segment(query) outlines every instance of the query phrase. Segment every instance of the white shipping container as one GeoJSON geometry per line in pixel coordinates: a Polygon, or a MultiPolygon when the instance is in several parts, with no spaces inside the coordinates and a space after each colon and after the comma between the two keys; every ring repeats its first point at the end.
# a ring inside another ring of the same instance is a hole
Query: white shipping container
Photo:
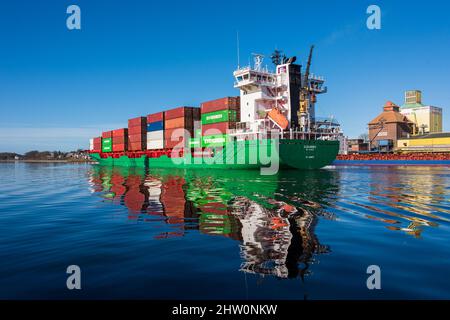
{"type": "Polygon", "coordinates": [[[90,141],[89,150],[92,151],[94,150],[94,139],[90,139],[89,143],[90,141]]]}
{"type": "Polygon", "coordinates": [[[164,138],[164,131],[162,130],[159,131],[147,132],[147,141],[156,140],[163,140],[164,138]]]}
{"type": "Polygon", "coordinates": [[[147,150],[163,149],[164,147],[164,140],[147,140],[147,150]]]}

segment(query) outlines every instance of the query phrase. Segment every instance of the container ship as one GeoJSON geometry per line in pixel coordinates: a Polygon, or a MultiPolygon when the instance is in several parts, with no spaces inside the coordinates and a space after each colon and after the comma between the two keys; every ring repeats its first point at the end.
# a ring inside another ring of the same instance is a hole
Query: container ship
{"type": "Polygon", "coordinates": [[[304,169],[314,169],[326,166],[333,162],[338,154],[340,129],[338,124],[331,119],[320,120],[315,115],[315,107],[318,95],[327,92],[323,78],[311,74],[310,69],[313,50],[312,45],[304,73],[301,65],[295,63],[297,57],[287,57],[277,50],[270,56],[275,68],[270,72],[267,66],[263,66],[264,56],[260,54],[253,54],[254,65],[235,69],[234,74],[234,87],[240,91],[240,96],[221,98],[201,103],[200,107],[184,106],[139,117],[128,120],[128,127],[105,132],[90,141],[90,157],[101,165],[132,166],[155,168],[203,168],[226,169],[252,169],[270,167],[275,161],[279,168],[304,169]]]}

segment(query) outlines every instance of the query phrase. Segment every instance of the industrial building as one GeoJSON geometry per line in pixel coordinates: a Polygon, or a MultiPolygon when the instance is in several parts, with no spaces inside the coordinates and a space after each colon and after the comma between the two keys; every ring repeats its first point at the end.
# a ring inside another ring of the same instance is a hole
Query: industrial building
{"type": "Polygon", "coordinates": [[[391,151],[396,146],[399,139],[407,139],[413,132],[414,123],[401,113],[400,112],[400,107],[389,100],[385,105],[382,112],[368,124],[369,128],[369,149],[380,149],[381,147],[386,151],[391,151]]]}
{"type": "Polygon", "coordinates": [[[400,152],[450,152],[450,133],[434,133],[430,134],[412,136],[407,139],[399,139],[397,142],[397,146],[396,150],[400,152]]]}
{"type": "Polygon", "coordinates": [[[401,106],[400,113],[406,116],[411,121],[416,125],[413,129],[413,135],[418,134],[437,133],[442,132],[442,108],[437,107],[429,105],[424,105],[422,102],[422,92],[418,90],[411,90],[405,92],[405,103],[401,106]]]}

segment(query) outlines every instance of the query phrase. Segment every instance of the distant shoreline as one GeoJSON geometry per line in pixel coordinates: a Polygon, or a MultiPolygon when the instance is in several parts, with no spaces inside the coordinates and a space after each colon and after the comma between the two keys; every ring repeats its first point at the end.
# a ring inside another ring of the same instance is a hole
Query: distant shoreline
{"type": "Polygon", "coordinates": [[[89,160],[50,160],[52,159],[48,160],[42,159],[43,160],[37,159],[28,159],[26,160],[0,160],[0,163],[12,163],[16,162],[31,163],[95,163],[95,161],[89,160]]]}

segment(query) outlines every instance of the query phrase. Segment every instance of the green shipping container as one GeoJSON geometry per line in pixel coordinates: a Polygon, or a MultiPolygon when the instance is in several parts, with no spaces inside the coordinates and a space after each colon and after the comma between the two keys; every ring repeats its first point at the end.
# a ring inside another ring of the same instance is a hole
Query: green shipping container
{"type": "Polygon", "coordinates": [[[226,134],[219,134],[217,135],[203,136],[202,139],[202,146],[205,147],[212,147],[221,146],[225,145],[228,140],[228,135],[226,134]]]}
{"type": "Polygon", "coordinates": [[[222,110],[213,112],[209,113],[206,113],[201,115],[201,120],[202,124],[210,124],[222,122],[235,122],[237,121],[236,110],[222,110]]]}
{"type": "Polygon", "coordinates": [[[112,138],[105,138],[103,139],[102,140],[102,152],[112,152],[112,138]]]}

